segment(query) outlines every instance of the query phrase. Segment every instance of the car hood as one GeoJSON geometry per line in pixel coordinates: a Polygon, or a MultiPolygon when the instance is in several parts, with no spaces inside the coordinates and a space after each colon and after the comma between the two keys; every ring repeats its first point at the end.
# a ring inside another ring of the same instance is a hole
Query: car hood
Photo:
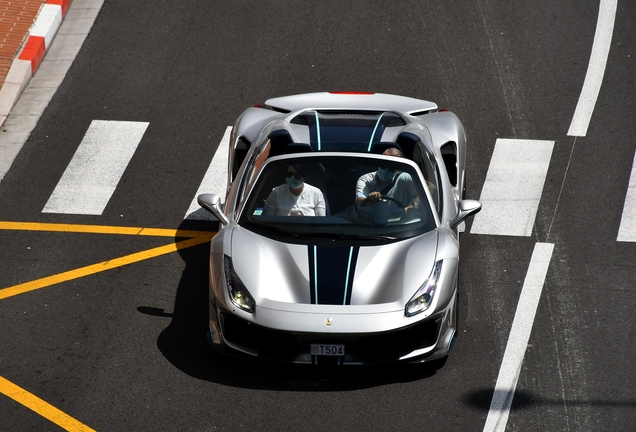
{"type": "Polygon", "coordinates": [[[274,240],[247,230],[239,226],[232,231],[231,252],[234,270],[259,306],[276,309],[295,310],[291,305],[337,305],[366,306],[365,311],[378,311],[400,310],[427,278],[435,261],[439,233],[435,231],[413,238],[382,245],[368,246],[354,246],[347,242],[335,241],[327,246],[323,240],[316,243],[294,244],[274,240]],[[369,309],[370,304],[378,307],[369,309]]]}

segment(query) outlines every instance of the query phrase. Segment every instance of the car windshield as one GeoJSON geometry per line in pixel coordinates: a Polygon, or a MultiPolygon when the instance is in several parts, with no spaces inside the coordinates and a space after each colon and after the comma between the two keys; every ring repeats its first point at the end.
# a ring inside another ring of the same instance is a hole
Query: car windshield
{"type": "Polygon", "coordinates": [[[436,229],[436,223],[419,174],[415,165],[393,157],[377,158],[347,154],[318,155],[271,159],[263,168],[242,209],[239,224],[248,229],[270,237],[324,238],[390,241],[412,237],[436,229]]]}

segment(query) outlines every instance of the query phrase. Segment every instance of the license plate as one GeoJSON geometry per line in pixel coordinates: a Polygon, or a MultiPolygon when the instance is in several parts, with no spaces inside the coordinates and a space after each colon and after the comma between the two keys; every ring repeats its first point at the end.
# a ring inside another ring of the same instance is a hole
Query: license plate
{"type": "Polygon", "coordinates": [[[336,356],[345,356],[345,345],[333,344],[311,344],[310,347],[311,355],[336,356]]]}

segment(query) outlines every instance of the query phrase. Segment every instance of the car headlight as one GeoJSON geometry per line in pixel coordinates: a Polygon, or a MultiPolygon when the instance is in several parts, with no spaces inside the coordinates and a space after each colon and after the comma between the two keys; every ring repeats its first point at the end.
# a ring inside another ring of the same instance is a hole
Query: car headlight
{"type": "Polygon", "coordinates": [[[248,312],[253,313],[255,308],[255,301],[246,288],[234,270],[231,257],[224,255],[224,261],[225,279],[230,298],[233,304],[239,308],[248,312]]]}
{"type": "Polygon", "coordinates": [[[428,309],[431,304],[436,291],[441,273],[442,265],[442,260],[435,262],[430,275],[424,283],[413,296],[405,306],[405,315],[408,317],[416,315],[428,309]]]}

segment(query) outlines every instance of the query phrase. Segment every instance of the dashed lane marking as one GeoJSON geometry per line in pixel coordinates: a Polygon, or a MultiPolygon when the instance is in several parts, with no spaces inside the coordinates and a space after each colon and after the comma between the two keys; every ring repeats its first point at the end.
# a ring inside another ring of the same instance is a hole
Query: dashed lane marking
{"type": "Polygon", "coordinates": [[[94,430],[45,401],[13,383],[0,376],[0,392],[55,424],[68,431],[86,432],[94,430]]]}

